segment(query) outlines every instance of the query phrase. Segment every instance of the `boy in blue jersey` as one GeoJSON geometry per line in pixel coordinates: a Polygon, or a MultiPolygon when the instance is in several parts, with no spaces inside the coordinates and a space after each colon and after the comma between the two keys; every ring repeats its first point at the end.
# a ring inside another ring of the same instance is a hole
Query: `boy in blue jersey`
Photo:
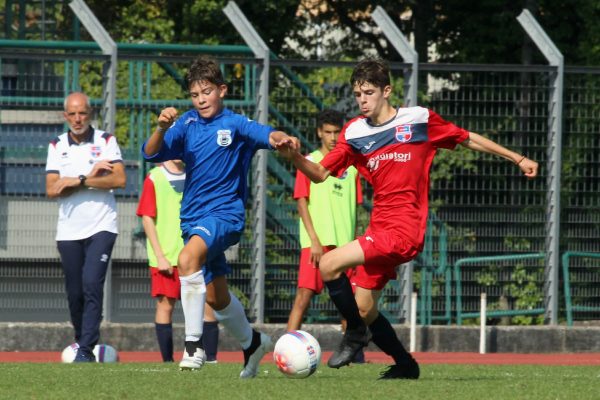
{"type": "Polygon", "coordinates": [[[199,370],[206,361],[201,339],[203,330],[202,319],[205,300],[214,310],[216,318],[242,346],[244,354],[244,367],[240,374],[241,379],[256,377],[260,360],[271,347],[271,337],[252,329],[246,317],[244,308],[234,294],[229,291],[226,276],[231,270],[225,259],[224,251],[239,241],[245,222],[245,203],[247,196],[246,178],[252,157],[258,149],[272,149],[285,143],[291,146],[290,139],[285,133],[255,122],[224,107],[223,103],[227,87],[217,62],[211,58],[199,57],[192,64],[186,77],[190,95],[194,108],[179,116],[175,108],[169,107],[162,110],[158,118],[158,127],[142,147],[142,154],[147,161],[159,162],[171,159],[182,159],[186,166],[186,179],[180,215],[182,232],[185,245],[178,258],[178,266],[181,284],[181,301],[185,319],[185,348],[180,365],[181,370],[199,370]]]}

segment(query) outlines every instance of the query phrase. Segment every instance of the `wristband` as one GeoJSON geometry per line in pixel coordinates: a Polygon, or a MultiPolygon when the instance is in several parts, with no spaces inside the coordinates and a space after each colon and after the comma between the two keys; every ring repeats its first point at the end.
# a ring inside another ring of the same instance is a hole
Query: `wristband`
{"type": "Polygon", "coordinates": [[[523,160],[527,158],[528,157],[524,156],[515,164],[518,166],[520,165],[523,160]]]}

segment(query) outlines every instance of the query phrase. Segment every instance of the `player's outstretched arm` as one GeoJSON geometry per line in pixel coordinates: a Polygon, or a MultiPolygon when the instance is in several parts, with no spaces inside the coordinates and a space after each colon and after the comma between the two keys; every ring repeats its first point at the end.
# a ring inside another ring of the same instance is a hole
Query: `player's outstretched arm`
{"type": "Polygon", "coordinates": [[[535,161],[530,159],[525,156],[510,150],[499,144],[474,132],[469,132],[469,138],[461,144],[469,149],[496,155],[511,161],[519,167],[526,177],[530,178],[536,178],[538,171],[538,163],[535,161]]]}
{"type": "Polygon", "coordinates": [[[297,152],[290,158],[296,168],[303,172],[312,182],[319,183],[325,181],[330,174],[330,171],[328,170],[319,163],[315,163],[303,156],[298,152],[297,152]]]}
{"type": "Polygon", "coordinates": [[[147,156],[151,156],[159,152],[162,147],[164,135],[167,130],[173,123],[177,119],[178,111],[173,107],[168,107],[162,110],[158,118],[158,124],[156,129],[150,137],[146,143],[144,148],[144,152],[147,156]]]}
{"type": "Polygon", "coordinates": [[[294,138],[288,135],[282,131],[272,131],[269,136],[269,141],[271,146],[281,152],[281,148],[291,146],[295,149],[297,146],[297,142],[294,142],[294,138]]]}
{"type": "MultiPolygon", "coordinates": [[[[277,141],[272,142],[273,147],[284,157],[292,161],[295,167],[304,173],[312,182],[319,183],[324,181],[329,176],[330,172],[319,163],[315,163],[307,159],[299,152],[300,148],[300,143],[298,138],[286,135],[284,136],[279,136],[277,141]]],[[[272,132],[272,135],[277,132],[272,132]]]]}

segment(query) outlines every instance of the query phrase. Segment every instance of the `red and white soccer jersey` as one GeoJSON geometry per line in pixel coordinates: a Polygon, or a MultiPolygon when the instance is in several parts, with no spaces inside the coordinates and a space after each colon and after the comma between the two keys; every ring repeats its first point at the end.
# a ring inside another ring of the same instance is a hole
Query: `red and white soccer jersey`
{"type": "MultiPolygon", "coordinates": [[[[337,145],[320,163],[335,176],[352,164],[370,181],[374,190],[373,208],[369,227],[365,235],[359,240],[362,247],[365,242],[374,242],[374,238],[368,233],[391,235],[403,243],[387,243],[385,247],[413,247],[416,251],[405,251],[405,255],[391,253],[390,265],[394,265],[392,260],[407,262],[407,257],[412,258],[422,249],[428,212],[429,172],[432,161],[438,148],[451,149],[468,138],[469,132],[442,119],[437,113],[422,107],[399,108],[394,118],[379,126],[371,126],[368,119],[362,116],[349,121],[341,132],[337,145]]],[[[370,264],[369,259],[370,255],[365,250],[366,264],[370,264]]],[[[382,259],[373,260],[380,264],[386,261],[382,259]]],[[[401,250],[397,248],[393,253],[401,250]]]]}

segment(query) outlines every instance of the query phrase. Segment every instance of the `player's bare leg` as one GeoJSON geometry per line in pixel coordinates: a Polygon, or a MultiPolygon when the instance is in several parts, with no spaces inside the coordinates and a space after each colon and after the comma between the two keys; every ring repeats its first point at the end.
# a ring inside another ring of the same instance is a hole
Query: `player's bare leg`
{"type": "Polygon", "coordinates": [[[155,329],[161,355],[163,362],[173,362],[173,348],[172,325],[172,315],[176,302],[176,298],[170,298],[161,294],[157,299],[155,315],[155,329]]]}
{"type": "Polygon", "coordinates": [[[303,320],[305,314],[309,306],[314,293],[311,289],[305,288],[298,288],[296,294],[294,304],[289,316],[287,326],[287,331],[297,330],[301,327],[303,320]]]}

